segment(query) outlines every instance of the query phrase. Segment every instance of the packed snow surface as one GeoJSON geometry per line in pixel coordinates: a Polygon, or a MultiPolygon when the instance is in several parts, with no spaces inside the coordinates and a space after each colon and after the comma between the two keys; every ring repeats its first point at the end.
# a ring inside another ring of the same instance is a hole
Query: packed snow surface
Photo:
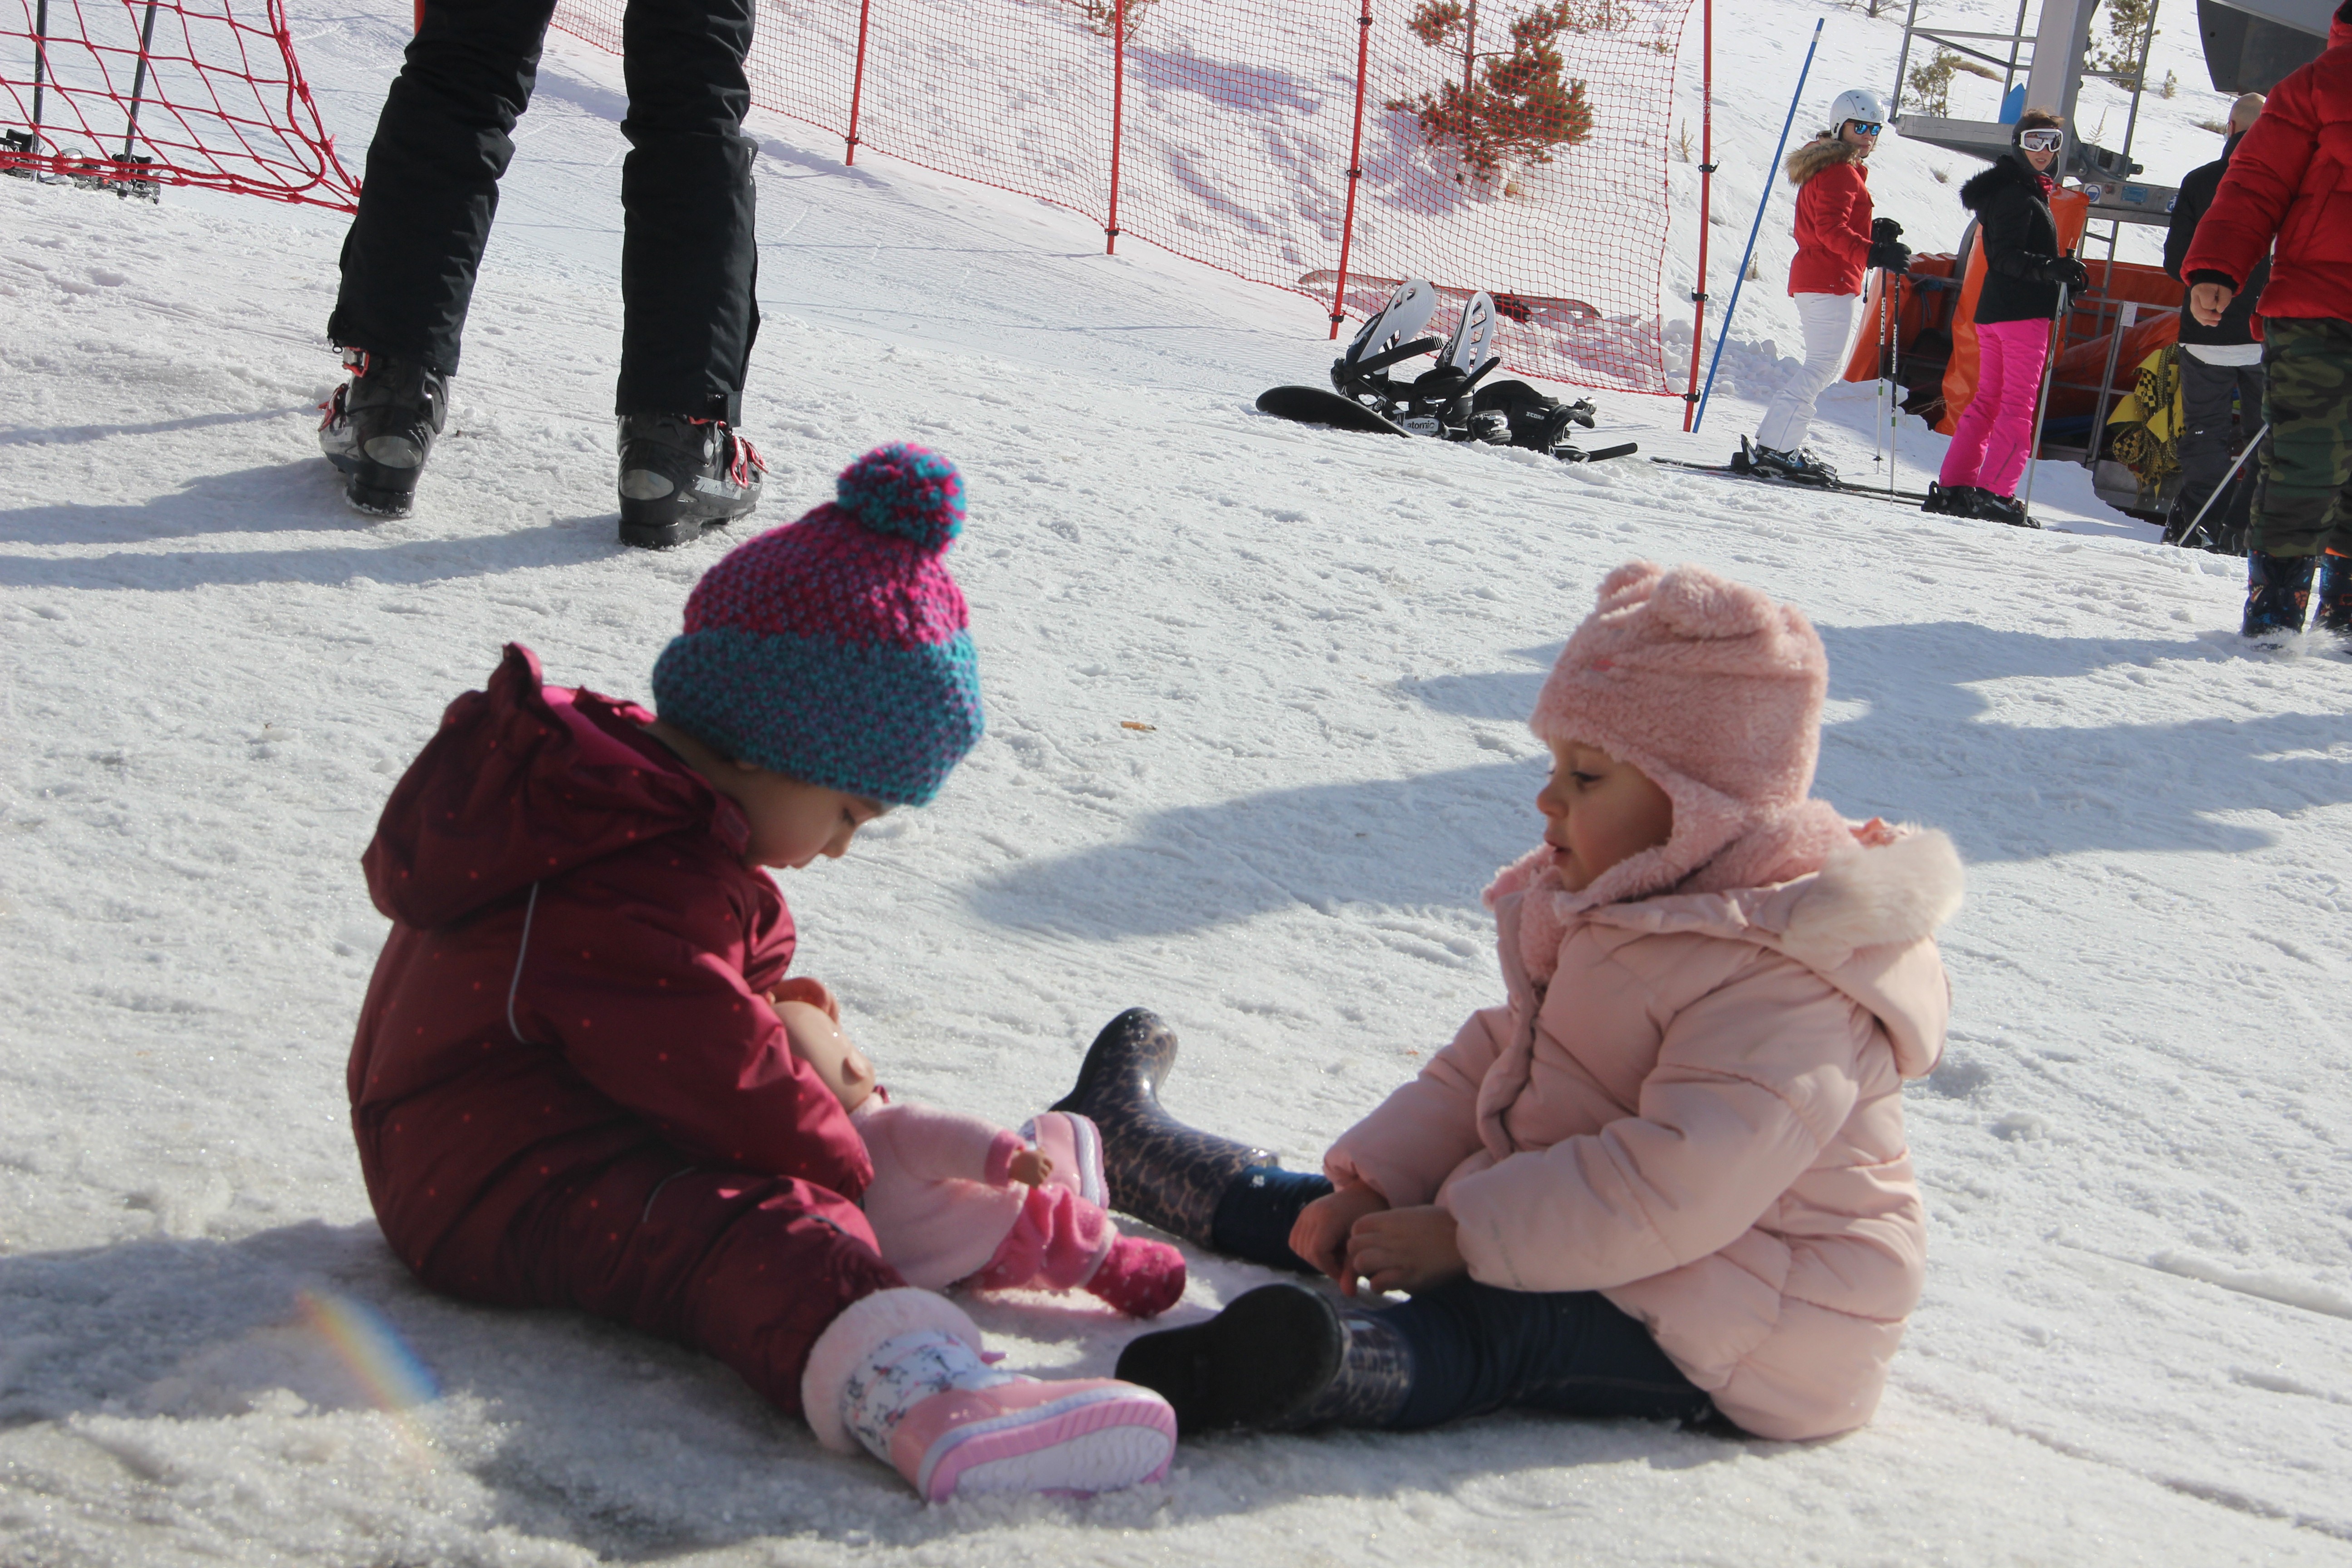
{"type": "MultiPolygon", "coordinates": [[[[2236,563],[2165,549],[2057,464],[2039,473],[2036,533],[1617,461],[1597,467],[1284,426],[1249,409],[1265,384],[1318,379],[1330,349],[1305,302],[1126,246],[1057,211],[869,159],[845,172],[825,138],[762,123],[762,330],[746,425],[772,464],[763,523],[792,519],[865,447],[911,437],[964,466],[973,521],[950,559],[973,606],[991,730],[933,808],[892,814],[843,861],[783,879],[804,932],[801,967],[833,983],[888,1082],[1013,1123],[1060,1094],[1101,1022],[1142,1003],[1182,1031],[1173,1108],[1304,1163],[1500,991],[1478,889],[1535,838],[1542,752],[1522,724],[1547,663],[1609,567],[1632,556],[1698,561],[1799,602],[1822,628],[1834,674],[1819,790],[1846,811],[1942,826],[1970,861],[1971,900],[1947,934],[1956,1017],[1945,1064],[1906,1098],[1934,1232],[1929,1282],[1874,1426],[1803,1447],[1504,1415],[1418,1436],[1234,1436],[1186,1444],[1167,1482],[1088,1501],[1024,1499],[925,1508],[882,1466],[829,1456],[710,1362],[573,1315],[480,1311],[421,1292],[383,1248],[349,1143],[341,1065],[383,922],[356,866],[390,783],[509,638],[536,648],[552,678],[637,698],[690,584],[731,538],[652,556],[615,545],[608,390],[618,346],[616,65],[559,40],[523,133],[444,441],[410,520],[355,516],[311,443],[340,225],[329,216],[168,193],[161,208],[0,180],[0,694],[12,742],[0,776],[0,1563],[2260,1563],[2352,1561],[2352,658],[2317,637],[2265,649],[2238,640],[2236,563]],[[326,1330],[336,1300],[382,1313],[434,1392],[403,1406],[402,1371],[326,1330]]],[[[1718,458],[1787,366],[1788,325],[1769,253],[1702,440],[1678,435],[1674,404],[1608,397],[1599,438],[1718,458]]],[[[1813,9],[1744,0],[1717,19],[1746,61],[1717,119],[1727,186],[1755,190],[1813,9]]],[[[357,155],[402,42],[396,16],[296,5],[296,37],[348,155],[357,155]]],[[[972,1303],[1015,1367],[1107,1371],[1133,1326],[1086,1302],[1019,1295],[972,1303]]],[[[1833,9],[1822,70],[1892,77],[1890,25],[1833,9]]],[[[1872,389],[1842,387],[1825,406],[1824,450],[1868,475],[1872,389]]],[[[1267,1277],[1199,1253],[1181,1322],[1267,1277]]],[[[2221,100],[2189,84],[2147,136],[2210,156],[2187,124],[2221,100]]],[[[1907,423],[1900,477],[1916,487],[1941,443],[1907,423]]]]}

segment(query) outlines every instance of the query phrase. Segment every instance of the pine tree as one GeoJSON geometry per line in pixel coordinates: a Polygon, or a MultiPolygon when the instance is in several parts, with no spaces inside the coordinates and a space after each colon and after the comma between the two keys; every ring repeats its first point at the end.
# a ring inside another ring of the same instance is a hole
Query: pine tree
{"type": "Polygon", "coordinates": [[[1594,114],[1584,80],[1564,78],[1564,58],[1555,41],[1561,35],[1617,29],[1626,20],[1611,0],[1556,0],[1508,23],[1509,51],[1481,53],[1475,49],[1475,3],[1466,10],[1461,0],[1424,0],[1407,25],[1423,45],[1465,61],[1462,80],[1448,79],[1435,91],[1387,102],[1387,109],[1413,112],[1427,143],[1454,145],[1469,173],[1481,182],[1491,181],[1507,163],[1549,163],[1552,149],[1583,143],[1591,138],[1594,114]]]}

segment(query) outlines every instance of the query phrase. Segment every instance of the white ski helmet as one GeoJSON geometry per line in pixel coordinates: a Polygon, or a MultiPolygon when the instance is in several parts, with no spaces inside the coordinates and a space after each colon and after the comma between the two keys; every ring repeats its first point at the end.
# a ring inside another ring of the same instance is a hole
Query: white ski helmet
{"type": "Polygon", "coordinates": [[[1883,124],[1886,118],[1884,104],[1878,95],[1869,89],[1857,88],[1843,91],[1831,105],[1830,129],[1833,134],[1842,132],[1846,122],[1852,120],[1872,124],[1883,124]]]}

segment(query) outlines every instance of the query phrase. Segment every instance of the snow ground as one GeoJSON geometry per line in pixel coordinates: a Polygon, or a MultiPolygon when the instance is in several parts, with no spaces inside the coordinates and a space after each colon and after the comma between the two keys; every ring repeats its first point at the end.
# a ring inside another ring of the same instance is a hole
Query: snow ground
{"type": "MultiPolygon", "coordinates": [[[[888,1079],[919,1096],[1014,1121],[1062,1091],[1092,1030],[1125,1005],[1152,1005],[1185,1033],[1175,1108],[1304,1163],[1498,989],[1476,890],[1532,837],[1539,750],[1519,723],[1550,656],[1608,567],[1631,555],[1701,561],[1797,600],[1822,624],[1834,671],[1821,791],[1845,809],[1942,825],[1971,860],[1972,895],[1946,947],[1958,997],[1951,1053],[1907,1107],[1935,1231],[1929,1284],[1875,1425],[1823,1446],[1727,1442],[1643,1426],[1497,1418],[1415,1436],[1234,1437],[1186,1446],[1167,1485],[1082,1503],[1032,1500],[924,1509],[880,1466],[827,1457],[709,1363],[568,1315],[481,1313],[419,1292],[382,1249],[350,1151],[341,1068],[382,925],[355,866],[384,794],[448,700],[520,637],[562,679],[635,696],[692,581],[729,541],[648,557],[613,543],[607,387],[618,338],[612,64],[557,44],[479,292],[454,422],[414,519],[373,524],[346,510],[311,441],[339,226],[323,216],[190,196],[153,208],[0,181],[0,634],[10,748],[0,801],[0,1563],[991,1563],[1001,1562],[2230,1563],[2352,1561],[2352,1038],[2341,1006],[2352,955],[2352,661],[2315,639],[2264,653],[2236,640],[2233,563],[2164,550],[2051,464],[2039,483],[2057,526],[2039,535],[1617,462],[1591,468],[1283,427],[1248,412],[1263,384],[1316,378],[1329,352],[1309,306],[1136,247],[1113,260],[1081,220],[875,160],[845,173],[824,138],[762,125],[764,299],[749,426],[774,464],[765,521],[792,518],[866,445],[911,435],[965,466],[975,517],[952,560],[974,607],[992,731],[936,807],[889,818],[844,863],[788,879],[810,970],[835,984],[888,1079]],[[389,1414],[299,1310],[304,1288],[373,1302],[438,1380],[438,1398],[389,1414]]],[[[400,42],[391,21],[307,7],[296,26],[330,121],[355,155],[400,42]]],[[[1132,1327],[1070,1301],[1014,1296],[975,1308],[1016,1365],[1106,1370],[1132,1327]]],[[[1714,456],[1773,381],[1764,310],[1700,441],[1678,436],[1670,403],[1604,398],[1605,427],[1663,455],[1714,456]]],[[[1869,389],[1839,390],[1824,444],[1867,468],[1869,389]]],[[[1188,1318],[1265,1276],[1198,1255],[1188,1318]]],[[[1912,425],[1903,442],[1906,484],[1941,445],[1912,425]]]]}

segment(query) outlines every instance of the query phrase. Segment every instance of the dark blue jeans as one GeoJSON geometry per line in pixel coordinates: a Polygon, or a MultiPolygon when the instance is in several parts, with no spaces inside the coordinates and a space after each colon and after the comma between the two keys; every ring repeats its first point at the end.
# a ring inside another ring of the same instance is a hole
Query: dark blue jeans
{"type": "MultiPolygon", "coordinates": [[[[1585,1416],[1705,1421],[1714,1415],[1710,1398],[1687,1379],[1637,1321],[1594,1291],[1538,1292],[1506,1289],[1463,1278],[1373,1312],[1402,1335],[1412,1354],[1412,1390],[1389,1426],[1416,1429],[1512,1405],[1585,1416]]],[[[1333,1189],[1321,1175],[1264,1167],[1249,1170],[1223,1194],[1211,1234],[1217,1250],[1271,1267],[1317,1272],[1288,1247],[1287,1236],[1301,1208],[1333,1189]]]]}

